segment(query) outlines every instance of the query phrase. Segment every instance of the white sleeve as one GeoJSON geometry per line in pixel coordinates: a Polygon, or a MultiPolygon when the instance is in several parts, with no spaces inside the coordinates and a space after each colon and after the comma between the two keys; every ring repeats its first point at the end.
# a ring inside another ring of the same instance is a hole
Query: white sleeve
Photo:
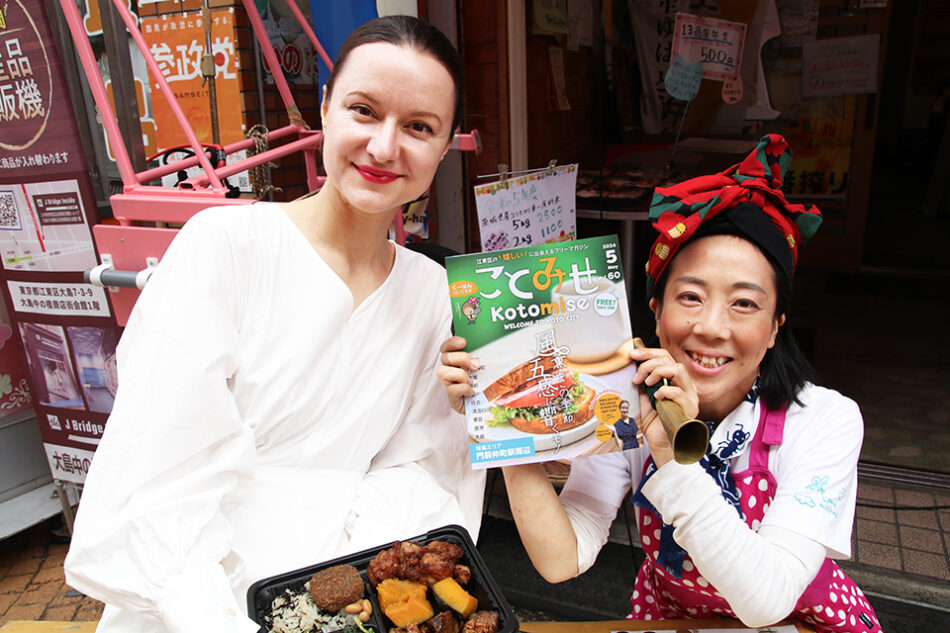
{"type": "Polygon", "coordinates": [[[579,458],[572,461],[570,474],[559,496],[573,528],[577,544],[578,575],[584,572],[593,565],[600,550],[608,539],[610,527],[616,516],[618,508],[631,493],[631,463],[627,453],[638,453],[646,449],[631,449],[624,452],[615,452],[579,458]]]}
{"type": "Polygon", "coordinates": [[[472,470],[469,452],[469,440],[464,416],[452,410],[436,372],[440,364],[439,343],[449,337],[451,314],[444,278],[439,291],[446,301],[434,309],[440,318],[419,326],[427,330],[422,350],[429,350],[427,356],[420,358],[415,391],[406,414],[390,441],[373,459],[369,472],[360,486],[346,525],[352,550],[373,546],[387,540],[410,537],[447,524],[460,524],[477,540],[480,526],[485,482],[485,470],[472,470]]]}
{"type": "Polygon", "coordinates": [[[778,484],[776,493],[762,522],[763,526],[770,525],[796,532],[824,545],[830,558],[849,558],[851,550],[851,534],[855,511],[857,487],[857,464],[863,439],[863,419],[856,403],[832,390],[810,385],[802,393],[803,406],[789,406],[782,445],[773,451],[770,468],[778,484]]]}
{"type": "Polygon", "coordinates": [[[697,569],[728,602],[738,618],[751,627],[770,625],[787,616],[819,570],[825,558],[825,549],[820,543],[789,530],[773,526],[763,526],[758,533],[752,531],[735,510],[722,496],[720,489],[698,463],[685,466],[671,461],[655,472],[641,490],[661,515],[664,522],[674,526],[674,538],[688,553],[697,569]]]}
{"type": "Polygon", "coordinates": [[[85,484],[65,565],[67,583],[98,600],[157,619],[172,633],[200,630],[250,633],[259,629],[238,604],[222,561],[230,555],[231,529],[221,507],[236,495],[243,472],[255,462],[254,434],[242,421],[227,382],[238,366],[237,339],[239,273],[232,268],[232,246],[212,214],[202,213],[192,218],[176,237],[136,305],[118,348],[119,387],[114,406],[85,484]]]}

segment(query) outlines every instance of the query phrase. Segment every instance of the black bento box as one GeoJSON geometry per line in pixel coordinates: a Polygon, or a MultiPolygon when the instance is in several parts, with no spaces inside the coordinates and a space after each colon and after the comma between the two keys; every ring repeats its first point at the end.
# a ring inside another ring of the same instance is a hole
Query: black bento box
{"type": "MultiPolygon", "coordinates": [[[[372,626],[376,633],[385,633],[394,626],[382,613],[377,601],[375,592],[366,577],[369,562],[381,551],[389,549],[395,541],[379,546],[255,582],[248,590],[248,615],[261,625],[261,632],[265,633],[265,617],[270,613],[273,600],[287,589],[296,592],[302,591],[305,584],[317,571],[336,565],[351,565],[359,571],[364,583],[364,596],[370,600],[373,606],[373,613],[366,625],[372,626]]],[[[486,563],[477,550],[466,529],[458,525],[447,525],[430,531],[425,534],[403,540],[425,544],[432,541],[443,541],[452,543],[462,548],[463,558],[460,563],[468,566],[471,572],[471,579],[464,589],[478,600],[478,610],[495,610],[499,616],[498,633],[515,633],[520,629],[517,617],[488,570],[486,563]]]]}

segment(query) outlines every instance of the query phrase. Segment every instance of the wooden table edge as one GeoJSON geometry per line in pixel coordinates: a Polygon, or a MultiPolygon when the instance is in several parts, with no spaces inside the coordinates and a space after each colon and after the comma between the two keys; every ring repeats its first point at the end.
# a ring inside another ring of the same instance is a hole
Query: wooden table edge
{"type": "MultiPolygon", "coordinates": [[[[738,620],[724,619],[689,619],[685,620],[638,621],[634,620],[589,621],[565,622],[520,622],[520,629],[521,633],[609,633],[613,631],[688,631],[698,629],[748,628],[738,620]]],[[[806,624],[793,620],[784,620],[772,626],[794,625],[799,633],[814,633],[814,629],[806,624]]]]}

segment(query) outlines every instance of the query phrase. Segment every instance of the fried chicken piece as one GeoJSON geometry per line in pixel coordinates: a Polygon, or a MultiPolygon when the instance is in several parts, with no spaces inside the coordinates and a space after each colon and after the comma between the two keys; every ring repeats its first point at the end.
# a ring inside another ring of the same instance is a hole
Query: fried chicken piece
{"type": "Polygon", "coordinates": [[[448,611],[443,611],[421,624],[421,633],[458,633],[459,629],[459,625],[454,615],[448,611]]]}
{"type": "Polygon", "coordinates": [[[454,569],[453,576],[456,581],[460,584],[465,585],[470,581],[471,577],[471,571],[466,565],[456,564],[454,569]]]}
{"type": "Polygon", "coordinates": [[[388,578],[397,578],[414,581],[430,586],[444,578],[453,577],[460,583],[465,584],[470,580],[470,571],[466,566],[456,564],[463,554],[461,547],[451,543],[440,541],[433,541],[424,545],[409,541],[394,543],[389,549],[379,552],[374,559],[369,562],[367,576],[373,586],[388,578]]]}
{"type": "Polygon", "coordinates": [[[497,633],[499,626],[499,617],[498,612],[483,610],[481,611],[475,611],[465,623],[460,633],[497,633]]]}

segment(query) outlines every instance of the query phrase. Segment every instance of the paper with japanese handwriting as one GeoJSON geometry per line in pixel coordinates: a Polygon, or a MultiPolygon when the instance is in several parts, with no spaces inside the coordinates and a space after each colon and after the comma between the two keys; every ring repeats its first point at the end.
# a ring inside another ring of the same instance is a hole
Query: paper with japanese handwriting
{"type": "Polygon", "coordinates": [[[827,39],[806,43],[803,48],[802,93],[804,97],[823,97],[827,96],[872,93],[877,92],[877,78],[879,61],[880,39],[879,33],[859,36],[827,39]]]}
{"type": "Polygon", "coordinates": [[[699,62],[693,63],[686,61],[680,54],[676,54],[665,76],[664,85],[666,90],[672,97],[684,101],[691,101],[698,93],[701,85],[703,64],[699,62]]]}
{"type": "Polygon", "coordinates": [[[466,422],[471,443],[470,454],[473,469],[578,457],[637,447],[637,393],[631,381],[636,369],[628,354],[632,348],[631,327],[617,236],[601,237],[446,258],[455,333],[467,340],[466,350],[478,357],[480,368],[470,373],[476,393],[466,400],[466,422]]]}
{"type": "Polygon", "coordinates": [[[474,187],[481,242],[483,251],[492,251],[573,239],[576,235],[576,191],[577,163],[539,171],[474,187]]]}
{"type": "Polygon", "coordinates": [[[693,63],[702,63],[702,78],[717,80],[732,80],[738,75],[747,27],[745,23],[678,12],[675,19],[672,48],[672,56],[681,55],[685,61],[693,63]]]}

